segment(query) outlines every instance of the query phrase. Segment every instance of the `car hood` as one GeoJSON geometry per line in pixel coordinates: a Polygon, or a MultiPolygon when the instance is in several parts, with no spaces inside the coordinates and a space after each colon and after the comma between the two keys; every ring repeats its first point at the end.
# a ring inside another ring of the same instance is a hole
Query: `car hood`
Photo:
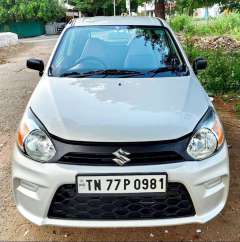
{"type": "Polygon", "coordinates": [[[44,77],[40,82],[34,92],[30,101],[30,105],[33,111],[51,134],[67,140],[78,141],[111,142],[127,142],[150,141],[170,140],[179,138],[192,132],[195,127],[208,108],[209,100],[205,92],[197,80],[188,76],[186,77],[156,78],[94,78],[83,78],[79,79],[71,78],[66,78],[44,77]]]}

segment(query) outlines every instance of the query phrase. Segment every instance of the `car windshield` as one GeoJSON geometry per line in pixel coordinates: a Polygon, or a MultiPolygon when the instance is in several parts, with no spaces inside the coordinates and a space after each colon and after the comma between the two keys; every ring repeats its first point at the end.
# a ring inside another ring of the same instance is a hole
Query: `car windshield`
{"type": "Polygon", "coordinates": [[[70,28],[65,32],[52,61],[49,71],[49,75],[57,77],[103,77],[134,77],[173,76],[186,75],[187,69],[176,46],[169,33],[164,27],[130,26],[89,26],[77,27],[70,28]]]}

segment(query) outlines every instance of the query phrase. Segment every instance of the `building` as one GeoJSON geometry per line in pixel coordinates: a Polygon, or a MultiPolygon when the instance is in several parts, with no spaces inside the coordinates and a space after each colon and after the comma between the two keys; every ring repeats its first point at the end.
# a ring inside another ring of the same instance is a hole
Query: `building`
{"type": "Polygon", "coordinates": [[[155,8],[155,4],[153,0],[152,2],[146,2],[142,4],[144,5],[139,6],[138,9],[139,10],[137,10],[140,15],[152,16],[156,15],[154,13],[155,8]]]}
{"type": "Polygon", "coordinates": [[[207,19],[209,17],[215,17],[219,16],[221,11],[220,12],[220,8],[219,4],[216,4],[211,7],[205,8],[200,8],[195,10],[194,15],[196,17],[201,19],[205,18],[207,19]]]}

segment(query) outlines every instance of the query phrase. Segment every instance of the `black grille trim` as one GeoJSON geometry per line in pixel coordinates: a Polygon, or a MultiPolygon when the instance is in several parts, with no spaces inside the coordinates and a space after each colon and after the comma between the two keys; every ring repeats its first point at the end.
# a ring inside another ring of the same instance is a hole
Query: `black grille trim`
{"type": "Polygon", "coordinates": [[[125,165],[131,166],[132,165],[154,165],[187,161],[193,159],[186,153],[187,146],[191,137],[191,133],[185,136],[175,140],[161,141],[137,142],[127,142],[123,143],[115,142],[110,143],[104,142],[85,142],[69,141],[50,135],[57,152],[54,158],[49,162],[68,164],[73,165],[77,165],[99,166],[101,165],[114,166],[117,164],[111,159],[115,158],[112,153],[116,152],[120,148],[130,153],[130,157],[131,161],[125,165]]]}
{"type": "Polygon", "coordinates": [[[196,213],[190,196],[184,185],[177,183],[168,183],[167,193],[151,194],[110,194],[106,195],[80,194],[77,193],[75,184],[64,185],[60,187],[55,194],[49,209],[48,217],[53,219],[80,220],[116,220],[161,219],[179,218],[184,217],[194,216],[196,213]]]}
{"type": "MultiPolygon", "coordinates": [[[[83,165],[105,166],[110,166],[119,165],[112,161],[114,160],[113,159],[117,157],[110,153],[99,153],[95,154],[87,153],[69,153],[65,155],[60,159],[61,164],[62,163],[70,164],[83,165]]],[[[165,163],[180,162],[184,161],[183,157],[174,152],[147,152],[145,153],[135,153],[131,154],[128,156],[131,160],[130,162],[125,164],[125,166],[144,165],[164,164],[165,163]]]]}

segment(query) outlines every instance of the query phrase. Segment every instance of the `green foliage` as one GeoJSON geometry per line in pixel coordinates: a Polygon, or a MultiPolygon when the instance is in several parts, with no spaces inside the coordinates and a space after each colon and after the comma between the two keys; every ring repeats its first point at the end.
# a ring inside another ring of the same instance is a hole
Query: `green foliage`
{"type": "Polygon", "coordinates": [[[178,32],[182,32],[189,35],[197,35],[201,36],[212,35],[212,36],[219,35],[231,35],[240,38],[240,14],[236,13],[233,13],[229,15],[223,15],[213,19],[211,19],[208,21],[198,21],[193,19],[193,18],[186,15],[179,15],[174,17],[170,20],[170,24],[174,30],[178,32]]]}
{"type": "Polygon", "coordinates": [[[196,30],[197,29],[199,34],[202,35],[202,34],[205,35],[224,35],[229,34],[235,36],[240,36],[240,14],[235,13],[228,15],[224,16],[224,15],[219,17],[215,19],[213,19],[208,22],[203,22],[196,26],[196,30]]]}
{"type": "Polygon", "coordinates": [[[200,56],[207,58],[208,62],[208,67],[205,71],[200,71],[198,76],[200,80],[204,86],[210,93],[217,94],[222,94],[230,92],[236,92],[240,93],[240,52],[225,52],[222,50],[215,51],[211,50],[204,51],[202,50],[196,49],[191,41],[187,41],[185,47],[185,49],[191,64],[195,58],[200,56]]]}
{"type": "Polygon", "coordinates": [[[176,0],[176,7],[178,12],[182,14],[187,14],[192,16],[193,14],[193,10],[197,8],[208,7],[209,7],[215,4],[223,4],[230,1],[226,0],[191,0],[176,0]]]}
{"type": "Polygon", "coordinates": [[[90,15],[93,14],[91,15],[96,15],[101,7],[103,7],[103,1],[89,0],[75,0],[74,2],[76,6],[77,9],[83,13],[90,15]]]}
{"type": "Polygon", "coordinates": [[[40,19],[45,22],[56,21],[60,19],[65,16],[65,11],[63,7],[59,6],[58,0],[38,0],[39,6],[39,10],[37,15],[39,19],[40,19]]]}
{"type": "Polygon", "coordinates": [[[195,6],[196,8],[209,7],[214,5],[215,4],[222,4],[228,1],[229,0],[199,0],[197,1],[193,1],[197,3],[195,6]]]}
{"type": "Polygon", "coordinates": [[[236,113],[238,118],[240,118],[240,103],[236,103],[234,106],[234,110],[236,113]]]}
{"type": "Polygon", "coordinates": [[[0,23],[4,23],[13,21],[36,20],[40,20],[45,22],[58,20],[59,19],[63,17],[65,13],[64,9],[58,4],[58,0],[16,0],[18,1],[12,0],[1,0],[0,7],[0,23]]]}
{"type": "Polygon", "coordinates": [[[6,10],[5,11],[4,7],[0,6],[0,24],[7,22],[6,21],[7,18],[8,20],[8,14],[6,10]]]}
{"type": "Polygon", "coordinates": [[[178,13],[184,14],[193,15],[193,10],[197,8],[198,7],[197,2],[198,1],[190,0],[176,0],[176,9],[178,13]]]}
{"type": "MultiPolygon", "coordinates": [[[[84,15],[89,16],[109,15],[113,15],[113,0],[72,0],[77,9],[83,13],[84,15]]],[[[126,0],[116,0],[116,14],[119,15],[122,13],[126,12],[126,0]]],[[[131,8],[132,12],[137,10],[137,6],[142,4],[145,0],[131,0],[131,8]]]]}
{"type": "Polygon", "coordinates": [[[8,11],[11,9],[12,5],[13,4],[11,0],[1,0],[0,7],[0,24],[3,23],[7,22],[5,21],[12,18],[11,13],[12,15],[11,11],[8,11]]]}
{"type": "Polygon", "coordinates": [[[235,1],[230,1],[226,3],[221,6],[221,10],[224,11],[226,9],[230,10],[231,11],[235,11],[240,12],[240,4],[239,0],[235,1]]]}
{"type": "Polygon", "coordinates": [[[191,39],[192,36],[203,36],[228,35],[235,36],[240,38],[240,14],[232,13],[232,14],[225,16],[224,15],[208,21],[197,21],[187,15],[183,15],[177,16],[171,19],[170,24],[176,32],[183,32],[186,38],[185,44],[185,49],[188,56],[191,62],[197,57],[202,56],[208,58],[208,69],[199,72],[199,78],[202,83],[208,91],[214,94],[220,94],[232,92],[236,92],[240,93],[240,51],[227,52],[223,50],[200,50],[194,47],[194,44],[191,39]]]}
{"type": "Polygon", "coordinates": [[[234,109],[236,112],[240,114],[240,103],[236,103],[234,109]]]}
{"type": "Polygon", "coordinates": [[[174,31],[178,32],[191,33],[193,32],[195,27],[192,18],[186,15],[177,15],[170,20],[170,24],[174,30],[174,31]]]}

